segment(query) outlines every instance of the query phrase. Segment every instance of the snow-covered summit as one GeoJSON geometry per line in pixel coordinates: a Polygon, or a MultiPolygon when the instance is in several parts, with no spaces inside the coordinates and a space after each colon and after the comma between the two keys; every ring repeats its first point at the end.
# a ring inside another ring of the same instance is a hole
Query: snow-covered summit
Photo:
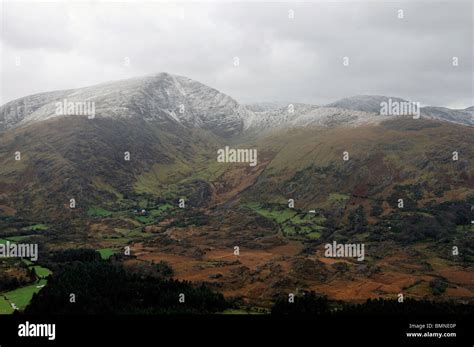
{"type": "Polygon", "coordinates": [[[183,126],[206,128],[222,136],[232,135],[241,131],[243,124],[243,119],[247,110],[230,97],[214,89],[185,77],[172,75],[167,73],[161,73],[152,75],[105,83],[83,88],[38,94],[11,101],[0,108],[0,130],[6,129],[42,121],[65,115],[57,111],[59,103],[93,103],[96,117],[127,118],[137,117],[147,120],[155,120],[175,122],[183,126]]]}
{"type": "MultiPolygon", "coordinates": [[[[389,101],[396,102],[408,102],[401,98],[371,95],[356,96],[339,100],[325,106],[279,102],[256,104],[245,106],[240,104],[231,97],[201,83],[185,77],[162,73],[100,84],[89,87],[36,94],[12,101],[0,107],[0,132],[13,128],[63,116],[81,116],[74,112],[65,114],[58,111],[58,104],[94,104],[94,117],[123,118],[136,118],[148,121],[170,122],[180,126],[207,129],[220,136],[229,137],[245,132],[252,133],[259,133],[290,128],[313,126],[325,127],[334,126],[355,126],[375,124],[395,116],[380,115],[381,103],[389,101]]],[[[420,107],[421,117],[468,125],[474,125],[473,111],[469,109],[463,110],[455,110],[437,107],[420,107]]]]}

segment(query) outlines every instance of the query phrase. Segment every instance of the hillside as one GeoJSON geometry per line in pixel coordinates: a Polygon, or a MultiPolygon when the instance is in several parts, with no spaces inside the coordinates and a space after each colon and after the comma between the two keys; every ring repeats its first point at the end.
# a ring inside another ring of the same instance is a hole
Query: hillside
{"type": "Polygon", "coordinates": [[[473,300],[474,292],[471,279],[473,255],[472,208],[474,201],[474,129],[467,119],[452,110],[441,115],[431,108],[430,115],[421,118],[382,116],[376,113],[378,104],[387,97],[356,97],[324,107],[304,104],[281,105],[253,106],[251,110],[214,89],[183,77],[160,74],[78,89],[36,95],[10,102],[0,108],[2,131],[0,135],[0,240],[35,240],[45,256],[58,249],[93,248],[109,256],[122,253],[125,246],[131,247],[133,256],[119,258],[126,268],[136,268],[140,263],[155,264],[163,261],[171,265],[177,279],[207,284],[227,297],[238,297],[248,305],[267,306],[281,293],[313,290],[338,300],[356,301],[379,297],[390,299],[403,292],[415,298],[428,298],[473,300]],[[332,241],[365,244],[368,252],[363,264],[354,259],[333,259],[324,256],[323,245],[332,241]],[[54,106],[61,98],[95,101],[96,116],[91,119],[84,115],[57,115],[54,106]],[[217,151],[225,146],[258,150],[258,164],[217,162],[217,151]],[[452,256],[453,245],[460,248],[459,256],[452,256]],[[241,251],[240,256],[233,253],[237,245],[241,251]],[[70,199],[75,199],[76,206],[71,208],[70,199]],[[14,160],[19,150],[22,160],[14,160]]]}

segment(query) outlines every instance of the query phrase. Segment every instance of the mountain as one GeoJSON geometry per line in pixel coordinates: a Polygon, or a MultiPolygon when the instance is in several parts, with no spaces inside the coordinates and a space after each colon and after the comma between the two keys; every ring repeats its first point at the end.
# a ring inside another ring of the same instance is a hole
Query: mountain
{"type": "Polygon", "coordinates": [[[390,99],[397,102],[406,102],[408,101],[401,98],[375,95],[360,95],[341,99],[325,106],[327,107],[338,108],[379,114],[380,112],[382,102],[386,102],[390,99]]]}
{"type": "Polygon", "coordinates": [[[341,108],[331,107],[325,107],[303,104],[289,104],[288,106],[274,110],[249,114],[244,123],[244,130],[249,133],[268,133],[277,130],[295,128],[314,127],[357,126],[372,124],[376,124],[394,117],[388,116],[382,116],[367,112],[350,110],[341,108]]]}
{"type": "Polygon", "coordinates": [[[474,110],[470,109],[462,110],[455,110],[443,107],[422,107],[421,110],[422,117],[441,120],[443,121],[474,126],[474,110]]]}
{"type": "MultiPolygon", "coordinates": [[[[342,99],[325,106],[328,107],[335,107],[345,109],[380,114],[381,106],[382,101],[386,103],[390,100],[393,102],[408,102],[407,100],[395,97],[378,96],[368,95],[364,95],[360,96],[356,96],[342,99]]],[[[457,110],[441,107],[428,107],[420,107],[420,116],[423,118],[435,119],[455,123],[469,125],[474,125],[474,115],[472,111],[472,107],[464,110],[457,110]]]]}
{"type": "Polygon", "coordinates": [[[474,203],[474,127],[454,113],[440,115],[438,108],[423,118],[382,116],[377,112],[384,97],[354,97],[324,107],[297,103],[248,108],[216,90],[183,77],[159,74],[78,89],[38,94],[10,102],[0,108],[0,239],[14,237],[39,243],[42,250],[52,251],[78,247],[122,251],[126,245],[132,248],[134,257],[122,259],[131,267],[140,267],[141,263],[159,264],[162,260],[171,264],[177,279],[206,283],[229,296],[241,296],[245,302],[263,307],[278,294],[313,290],[339,300],[360,300],[377,297],[395,298],[402,292],[414,297],[431,297],[435,294],[472,300],[472,262],[474,258],[471,207],[474,203]],[[351,259],[328,259],[321,254],[325,242],[366,244],[367,256],[363,264],[351,259]],[[258,164],[218,162],[217,151],[226,147],[257,150],[258,164]],[[57,115],[56,103],[65,99],[75,102],[94,101],[96,117],[92,119],[78,114],[57,115]],[[453,244],[460,249],[459,259],[450,254],[453,244]],[[232,251],[237,244],[243,253],[237,259],[232,251]],[[70,199],[76,199],[76,208],[70,208],[70,199]],[[181,198],[187,203],[182,208],[178,203],[181,198]],[[16,152],[21,152],[21,160],[15,160],[16,152]],[[294,207],[289,207],[289,199],[294,199],[294,207]]]}
{"type": "Polygon", "coordinates": [[[62,117],[25,125],[9,131],[0,137],[0,205],[10,206],[22,214],[32,217],[40,215],[57,218],[64,217],[64,207],[72,197],[78,202],[78,211],[86,211],[88,207],[104,200],[111,201],[144,191],[139,187],[146,186],[145,179],[141,175],[147,172],[154,178],[154,189],[157,194],[159,186],[165,189],[167,182],[165,172],[171,171],[174,179],[185,176],[194,170],[198,171],[202,166],[207,167],[210,160],[215,160],[215,149],[223,146],[219,143],[220,139],[210,131],[198,128],[190,129],[172,124],[140,119],[98,117],[92,120],[82,117],[62,117]],[[21,160],[16,161],[14,155],[16,151],[21,152],[21,160]],[[130,153],[130,161],[125,160],[125,152],[130,153]]]}
{"type": "MultiPolygon", "coordinates": [[[[341,100],[325,106],[294,103],[289,105],[274,103],[244,107],[230,97],[200,83],[184,77],[161,73],[152,75],[76,89],[37,94],[10,102],[0,108],[1,129],[3,133],[0,137],[0,184],[4,205],[33,214],[44,213],[59,216],[64,202],[73,197],[89,203],[111,198],[140,194],[150,194],[160,196],[172,186],[174,195],[184,194],[196,196],[193,200],[202,205],[204,197],[212,195],[216,201],[231,199],[245,189],[247,195],[257,190],[256,197],[268,195],[264,189],[258,188],[272,181],[265,178],[270,169],[273,178],[300,175],[296,169],[306,170],[315,165],[329,165],[332,159],[339,163],[340,152],[351,149],[357,153],[362,147],[370,155],[374,155],[375,146],[364,148],[368,137],[380,144],[395,131],[403,139],[382,145],[396,157],[400,148],[410,152],[409,148],[424,140],[423,134],[432,128],[441,133],[432,141],[437,141],[446,133],[456,131],[449,124],[471,124],[466,112],[436,107],[423,107],[424,118],[431,119],[434,123],[418,120],[407,121],[407,117],[382,116],[378,114],[380,103],[390,98],[382,96],[358,96],[341,100]],[[240,171],[235,166],[216,165],[216,151],[230,143],[239,146],[257,147],[261,153],[259,165],[252,171],[240,171]],[[57,114],[57,104],[65,101],[75,103],[92,102],[95,106],[95,119],[76,114],[57,114]],[[17,150],[22,153],[23,161],[15,161],[13,155],[17,150]],[[334,133],[334,140],[328,139],[321,143],[318,138],[326,138],[327,133],[334,133]],[[131,153],[131,162],[123,160],[125,151],[131,153]],[[326,149],[322,152],[314,146],[316,142],[326,149]],[[443,121],[446,125],[441,126],[434,121],[443,121]],[[238,173],[248,177],[233,177],[238,173]],[[49,207],[39,209],[40,203],[49,207]],[[364,134],[356,139],[356,134],[364,134]]],[[[305,199],[307,205],[317,201],[314,190],[310,190],[305,199]]],[[[286,184],[296,188],[298,180],[292,178],[291,182],[275,182],[274,189],[286,184]]],[[[336,191],[341,190],[341,183],[326,182],[325,186],[336,191]]],[[[412,155],[420,162],[426,162],[424,152],[412,155]]],[[[465,136],[473,129],[459,128],[458,134],[465,136]]],[[[350,194],[358,190],[354,185],[344,189],[350,194]]],[[[438,142],[427,144],[431,149],[440,147],[438,142]]],[[[356,164],[362,170],[370,161],[356,164]]],[[[459,138],[460,147],[469,142],[465,139],[459,138]]],[[[425,164],[430,168],[443,168],[432,164],[425,164]]],[[[446,153],[453,152],[446,142],[446,153]]],[[[302,181],[300,189],[308,189],[302,181]]],[[[377,180],[369,184],[377,186],[377,180]]]]}
{"type": "Polygon", "coordinates": [[[271,160],[253,185],[244,191],[244,195],[249,201],[262,200],[269,202],[283,202],[290,197],[295,198],[305,210],[317,207],[334,211],[331,207],[331,197],[344,195],[346,200],[338,202],[346,206],[346,212],[351,209],[350,202],[366,203],[368,213],[373,201],[396,201],[397,189],[418,189],[417,204],[422,205],[431,199],[441,200],[455,198],[465,199],[470,193],[474,193],[474,168],[468,163],[474,156],[474,128],[465,126],[425,119],[395,118],[376,123],[369,123],[355,127],[339,126],[321,128],[311,126],[290,130],[282,128],[268,136],[255,141],[256,148],[263,153],[271,153],[271,160]],[[463,154],[453,165],[452,155],[454,142],[456,151],[463,154]],[[341,158],[347,150],[350,159],[346,162],[341,158]]]}
{"type": "Polygon", "coordinates": [[[0,108],[0,131],[5,130],[62,116],[57,110],[57,103],[64,103],[65,98],[69,103],[94,103],[97,116],[101,118],[125,118],[150,120],[171,123],[188,127],[194,127],[210,130],[222,136],[229,136],[237,134],[242,130],[242,120],[245,116],[247,110],[230,97],[200,83],[184,77],[171,75],[166,73],[159,74],[100,84],[94,86],[70,90],[38,94],[10,102],[0,108]]]}
{"type": "MultiPolygon", "coordinates": [[[[243,106],[230,97],[200,83],[181,76],[160,73],[126,80],[105,83],[89,87],[36,94],[12,101],[0,107],[0,132],[34,123],[64,116],[77,116],[76,112],[58,112],[58,104],[93,104],[96,117],[117,119],[121,118],[138,119],[168,123],[189,128],[199,128],[209,130],[220,136],[227,137],[239,135],[245,130],[252,132],[268,131],[285,127],[330,126],[348,125],[353,126],[378,123],[393,116],[380,116],[380,104],[389,100],[403,102],[407,101],[397,97],[374,96],[356,96],[339,100],[323,107],[296,103],[289,104],[277,103],[260,103],[243,106]]],[[[468,110],[454,110],[438,107],[425,107],[421,109],[423,117],[462,124],[474,125],[473,112],[468,110]]]]}

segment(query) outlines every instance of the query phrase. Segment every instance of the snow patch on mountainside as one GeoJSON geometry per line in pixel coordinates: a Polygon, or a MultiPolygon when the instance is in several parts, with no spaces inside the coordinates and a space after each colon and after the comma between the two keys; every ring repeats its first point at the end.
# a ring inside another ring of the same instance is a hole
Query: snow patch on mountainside
{"type": "Polygon", "coordinates": [[[474,111],[469,109],[463,110],[455,110],[447,108],[441,107],[421,107],[421,116],[424,118],[441,120],[459,124],[470,125],[474,126],[474,111]]]}
{"type": "MultiPolygon", "coordinates": [[[[395,97],[378,96],[370,95],[363,95],[361,96],[356,96],[342,99],[328,105],[326,107],[337,107],[349,110],[353,110],[376,113],[379,114],[381,109],[381,103],[384,102],[388,103],[389,99],[393,102],[408,102],[407,100],[395,97]]],[[[474,125],[474,115],[471,107],[464,110],[457,110],[441,107],[433,107],[430,106],[426,107],[420,107],[420,118],[432,119],[466,125],[474,125]]]]}
{"type": "Polygon", "coordinates": [[[226,136],[234,135],[242,130],[243,119],[248,111],[230,97],[200,83],[184,77],[171,75],[166,73],[153,75],[106,83],[78,89],[38,94],[9,102],[0,108],[0,130],[42,121],[62,116],[56,112],[56,103],[65,101],[75,103],[94,102],[96,117],[125,118],[137,117],[148,120],[171,121],[183,126],[204,128],[212,131],[219,135],[226,136]]]}
{"type": "Polygon", "coordinates": [[[394,116],[382,116],[375,113],[356,111],[333,107],[325,107],[303,104],[292,104],[294,108],[284,107],[276,110],[263,112],[255,112],[251,118],[247,119],[244,123],[244,129],[248,131],[265,132],[273,130],[281,130],[287,128],[298,128],[312,126],[324,127],[347,126],[357,126],[373,124],[377,124],[385,120],[392,119],[394,116]]]}
{"type": "MultiPolygon", "coordinates": [[[[13,128],[62,116],[57,113],[57,103],[65,101],[75,103],[95,103],[95,117],[124,118],[136,118],[148,121],[169,122],[186,127],[207,129],[220,136],[227,137],[237,135],[243,132],[258,133],[289,128],[312,126],[326,127],[343,126],[357,126],[375,124],[397,116],[380,116],[381,102],[407,102],[401,98],[371,95],[356,96],[339,100],[325,106],[319,106],[296,103],[259,103],[243,106],[229,96],[203,84],[185,77],[162,73],[105,83],[83,88],[37,94],[12,101],[0,107],[0,132],[13,128]]],[[[463,110],[455,110],[439,107],[422,107],[420,117],[467,125],[474,125],[473,111],[469,109],[463,110]]]]}
{"type": "Polygon", "coordinates": [[[326,107],[332,107],[345,109],[350,110],[360,111],[379,114],[380,112],[382,102],[388,102],[390,98],[394,102],[406,102],[408,101],[401,98],[375,95],[359,95],[338,100],[330,104],[326,105],[326,107]]]}

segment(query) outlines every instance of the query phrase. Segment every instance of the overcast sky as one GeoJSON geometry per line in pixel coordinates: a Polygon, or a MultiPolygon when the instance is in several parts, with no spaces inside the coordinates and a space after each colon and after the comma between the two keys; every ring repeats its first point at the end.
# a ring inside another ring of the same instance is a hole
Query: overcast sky
{"type": "Polygon", "coordinates": [[[162,3],[3,3],[1,35],[2,60],[0,104],[33,93],[86,86],[103,82],[159,72],[166,72],[186,76],[213,87],[243,103],[263,101],[297,102],[323,104],[345,97],[363,94],[398,96],[428,105],[462,108],[473,105],[473,38],[473,2],[411,2],[398,3],[350,2],[324,3],[184,3],[180,4],[162,3]],[[349,66],[343,66],[343,57],[349,57],[349,66]],[[460,65],[452,66],[453,57],[457,57],[460,65]],[[399,9],[403,10],[403,19],[398,19],[399,9]],[[240,64],[234,65],[237,56],[240,64]]]}

